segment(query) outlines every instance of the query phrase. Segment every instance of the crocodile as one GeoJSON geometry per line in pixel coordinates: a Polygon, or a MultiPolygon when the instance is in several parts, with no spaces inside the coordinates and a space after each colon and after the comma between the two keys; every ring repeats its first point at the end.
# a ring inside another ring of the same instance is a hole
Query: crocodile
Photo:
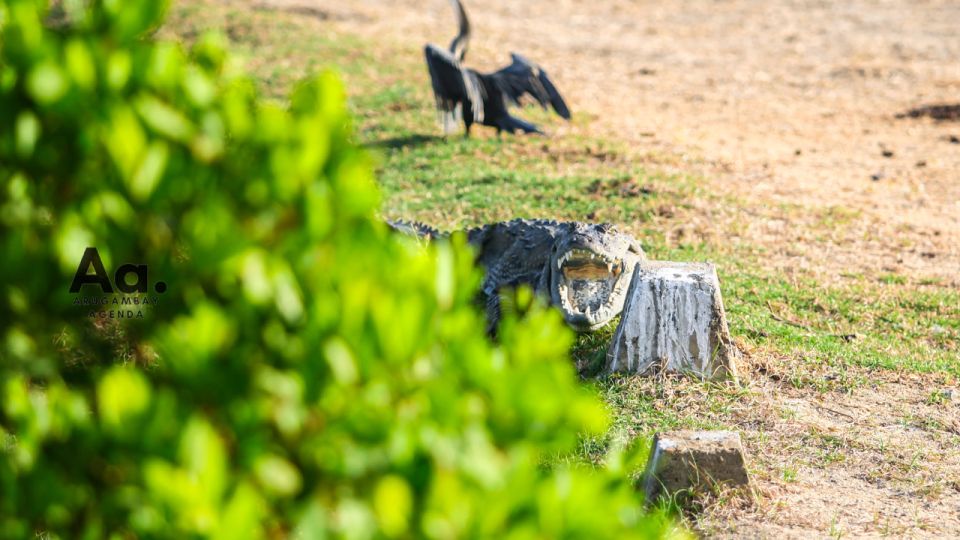
{"type": "MultiPolygon", "coordinates": [[[[630,235],[620,232],[611,223],[595,224],[537,219],[517,219],[510,221],[493,223],[466,230],[467,241],[476,249],[476,262],[486,271],[481,286],[481,300],[486,306],[489,332],[495,333],[501,314],[500,289],[527,285],[559,309],[568,325],[580,332],[593,331],[607,324],[622,311],[634,266],[646,259],[639,242],[630,235]]],[[[387,221],[393,229],[428,240],[442,238],[450,234],[417,222],[387,221]]]]}

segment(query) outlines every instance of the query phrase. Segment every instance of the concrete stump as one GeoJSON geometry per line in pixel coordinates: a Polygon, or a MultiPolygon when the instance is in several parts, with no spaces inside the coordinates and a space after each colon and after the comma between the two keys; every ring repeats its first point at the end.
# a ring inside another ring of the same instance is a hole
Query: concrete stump
{"type": "Polygon", "coordinates": [[[730,338],[725,316],[716,269],[712,264],[647,261],[636,266],[619,324],[607,353],[606,371],[649,374],[660,370],[692,374],[703,379],[737,377],[736,360],[738,353],[730,338]]]}
{"type": "Polygon", "coordinates": [[[737,488],[749,486],[749,479],[744,452],[739,434],[728,431],[675,431],[659,433],[655,436],[651,453],[644,476],[644,491],[649,502],[661,495],[671,496],[686,491],[692,493],[720,485],[737,488]]]}

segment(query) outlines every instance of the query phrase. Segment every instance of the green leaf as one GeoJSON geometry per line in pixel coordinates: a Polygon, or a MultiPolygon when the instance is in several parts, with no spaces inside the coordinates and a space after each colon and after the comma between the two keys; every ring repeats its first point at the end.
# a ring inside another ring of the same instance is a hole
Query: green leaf
{"type": "Polygon", "coordinates": [[[133,111],[127,106],[120,104],[116,104],[109,113],[107,121],[100,131],[100,135],[113,162],[119,171],[121,176],[129,185],[133,183],[133,177],[139,167],[147,145],[147,135],[133,111]]]}
{"type": "Polygon", "coordinates": [[[284,497],[292,497],[300,491],[302,484],[300,473],[290,462],[280,456],[272,455],[266,455],[258,458],[254,468],[259,484],[265,488],[268,493],[284,497]]]}
{"type": "Polygon", "coordinates": [[[388,475],[379,480],[374,491],[373,501],[374,511],[381,529],[387,537],[399,537],[408,531],[410,517],[413,506],[412,490],[404,479],[395,475],[388,475]]]}
{"type": "Polygon", "coordinates": [[[356,362],[345,341],[339,338],[333,338],[325,344],[323,351],[329,365],[337,382],[343,385],[353,384],[358,378],[358,370],[356,362]]]}
{"type": "Polygon", "coordinates": [[[36,143],[40,136],[41,128],[39,121],[36,116],[30,111],[24,111],[17,117],[16,126],[16,144],[17,154],[23,158],[29,157],[33,153],[36,143]]]}
{"type": "Polygon", "coordinates": [[[96,83],[97,72],[93,57],[87,45],[82,41],[75,39],[68,42],[65,49],[65,56],[66,66],[71,78],[76,85],[81,88],[88,91],[93,89],[96,83]]]}
{"type": "Polygon", "coordinates": [[[101,421],[108,429],[119,430],[125,427],[132,427],[131,420],[144,413],[150,405],[152,392],[149,384],[144,376],[138,371],[132,368],[118,366],[111,369],[100,379],[97,390],[97,396],[98,410],[101,421]]]}
{"type": "Polygon", "coordinates": [[[130,53],[125,50],[112,51],[108,59],[106,68],[107,76],[107,80],[109,87],[115,91],[121,90],[128,84],[132,70],[132,61],[130,53]]]}
{"type": "Polygon", "coordinates": [[[169,156],[168,145],[162,141],[154,141],[149,145],[135,174],[129,180],[129,189],[134,198],[139,201],[143,201],[149,198],[159,183],[165,170],[169,156]]]}
{"type": "Polygon", "coordinates": [[[153,96],[147,95],[142,95],[134,101],[136,109],[147,126],[161,134],[176,141],[187,142],[194,132],[194,128],[186,117],[179,111],[153,96]]]}
{"type": "Polygon", "coordinates": [[[267,511],[266,505],[255,488],[245,482],[239,485],[225,507],[216,532],[211,536],[216,540],[257,540],[264,537],[262,523],[267,511]]]}
{"type": "Polygon", "coordinates": [[[227,484],[227,470],[228,466],[226,452],[223,442],[220,437],[210,424],[199,415],[195,415],[188,422],[182,434],[178,453],[180,461],[191,477],[197,481],[203,500],[212,503],[217,503],[222,495],[227,484]]]}
{"type": "Polygon", "coordinates": [[[69,88],[69,82],[64,73],[58,65],[52,62],[45,62],[33,68],[30,73],[27,79],[27,88],[30,94],[36,101],[42,105],[46,105],[55,102],[65,95],[69,88]]]}
{"type": "Polygon", "coordinates": [[[71,213],[64,216],[56,236],[57,255],[62,269],[71,273],[76,272],[78,264],[86,248],[95,245],[94,237],[80,216],[71,213]]]}

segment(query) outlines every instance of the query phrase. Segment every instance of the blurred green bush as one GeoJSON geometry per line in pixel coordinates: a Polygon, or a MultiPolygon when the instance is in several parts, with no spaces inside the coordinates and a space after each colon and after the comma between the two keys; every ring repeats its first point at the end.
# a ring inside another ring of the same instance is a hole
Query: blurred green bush
{"type": "Polygon", "coordinates": [[[285,107],[259,99],[254,83],[235,68],[217,37],[200,38],[190,50],[149,37],[162,20],[165,4],[155,0],[63,0],[52,13],[42,0],[3,0],[0,9],[0,311],[0,538],[263,538],[383,537],[608,538],[659,537],[670,531],[667,521],[645,516],[623,470],[544,466],[552,456],[573,451],[578,435],[603,433],[607,420],[601,403],[578,383],[566,355],[573,338],[556,315],[533,306],[524,320],[507,320],[498,346],[485,339],[483,318],[470,304],[479,279],[462,240],[424,250],[390,234],[375,216],[379,199],[367,158],[353,142],[342,89],[330,73],[302,83],[285,107]],[[150,287],[141,319],[88,317],[111,306],[77,306],[75,299],[98,294],[67,292],[87,246],[97,247],[108,273],[127,262],[147,264],[150,287]]]}

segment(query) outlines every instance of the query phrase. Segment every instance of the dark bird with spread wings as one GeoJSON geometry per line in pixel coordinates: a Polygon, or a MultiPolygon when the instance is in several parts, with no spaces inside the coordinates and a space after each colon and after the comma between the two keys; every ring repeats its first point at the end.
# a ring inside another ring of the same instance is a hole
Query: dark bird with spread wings
{"type": "Polygon", "coordinates": [[[545,108],[549,105],[564,119],[570,120],[569,109],[545,71],[536,64],[516,53],[511,53],[512,63],[496,72],[485,74],[462,66],[469,43],[471,28],[464,8],[460,0],[451,0],[459,21],[459,32],[450,45],[448,51],[429,43],[425,48],[426,60],[430,75],[437,108],[441,115],[445,131],[450,132],[460,118],[464,123],[466,137],[470,134],[471,126],[476,123],[496,128],[499,135],[502,131],[532,133],[543,133],[536,125],[510,115],[507,107],[519,104],[528,96],[545,108]]]}

